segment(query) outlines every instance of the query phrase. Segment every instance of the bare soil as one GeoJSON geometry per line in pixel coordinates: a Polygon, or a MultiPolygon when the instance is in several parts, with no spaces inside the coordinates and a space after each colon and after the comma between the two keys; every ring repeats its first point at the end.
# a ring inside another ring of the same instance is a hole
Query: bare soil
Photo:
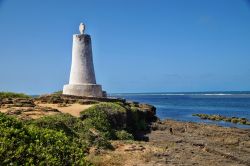
{"type": "Polygon", "coordinates": [[[63,113],[68,113],[74,116],[78,117],[80,116],[80,112],[92,106],[93,105],[89,104],[84,105],[76,103],[70,104],[48,104],[50,103],[43,104],[39,103],[35,103],[35,106],[33,107],[17,107],[10,104],[6,104],[6,105],[0,107],[0,112],[5,113],[9,115],[14,115],[21,119],[35,119],[45,116],[63,113]]]}
{"type": "Polygon", "coordinates": [[[50,107],[56,109],[61,112],[64,113],[68,113],[74,116],[78,117],[80,116],[80,112],[92,106],[91,104],[85,105],[75,103],[75,104],[62,105],[58,104],[38,104],[39,106],[46,107],[50,107]]]}

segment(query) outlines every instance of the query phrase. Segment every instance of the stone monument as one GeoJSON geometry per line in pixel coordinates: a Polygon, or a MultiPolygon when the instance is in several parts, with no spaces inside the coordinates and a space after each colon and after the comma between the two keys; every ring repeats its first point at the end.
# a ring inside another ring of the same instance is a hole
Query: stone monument
{"type": "Polygon", "coordinates": [[[102,89],[101,85],[96,84],[96,81],[94,69],[92,54],[92,50],[91,39],[90,35],[86,34],[84,34],[85,26],[82,22],[79,27],[80,34],[74,34],[73,37],[72,58],[71,70],[70,75],[69,84],[63,86],[63,94],[68,95],[82,96],[97,97],[102,97],[103,95],[102,89]]]}

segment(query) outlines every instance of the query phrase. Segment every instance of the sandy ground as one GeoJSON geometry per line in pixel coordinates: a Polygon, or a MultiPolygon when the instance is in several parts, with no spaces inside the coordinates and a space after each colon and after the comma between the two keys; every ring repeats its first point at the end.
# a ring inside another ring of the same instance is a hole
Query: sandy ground
{"type": "Polygon", "coordinates": [[[92,106],[92,105],[71,104],[69,105],[51,104],[42,104],[36,103],[36,107],[16,107],[10,106],[10,107],[7,105],[3,107],[0,107],[0,112],[5,113],[9,111],[10,110],[14,110],[8,115],[15,115],[20,118],[23,119],[36,119],[42,117],[42,116],[53,115],[60,113],[68,113],[74,116],[78,117],[80,116],[80,112],[92,106]],[[18,110],[21,110],[22,113],[20,114],[18,110]]]}
{"type": "Polygon", "coordinates": [[[80,112],[92,106],[93,105],[87,105],[75,104],[71,104],[65,107],[64,105],[63,107],[57,104],[36,104],[43,107],[50,107],[58,110],[63,113],[68,113],[74,116],[78,117],[80,116],[80,112]]]}

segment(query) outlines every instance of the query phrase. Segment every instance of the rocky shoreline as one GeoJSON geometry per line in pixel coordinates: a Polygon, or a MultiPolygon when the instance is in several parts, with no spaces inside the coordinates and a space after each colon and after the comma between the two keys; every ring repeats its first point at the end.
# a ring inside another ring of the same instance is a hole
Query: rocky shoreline
{"type": "Polygon", "coordinates": [[[148,141],[113,141],[112,143],[115,148],[114,150],[98,151],[92,151],[89,155],[90,161],[97,165],[120,166],[145,166],[182,165],[189,166],[194,165],[201,166],[226,166],[230,165],[245,166],[250,166],[250,129],[227,128],[214,125],[201,124],[190,122],[182,122],[171,120],[165,120],[163,121],[159,121],[152,123],[151,132],[145,135],[148,137],[148,141]]]}
{"type": "Polygon", "coordinates": [[[34,98],[6,98],[0,99],[0,111],[5,113],[8,115],[17,115],[19,118],[24,119],[32,119],[32,115],[37,115],[37,117],[43,116],[48,114],[48,115],[56,113],[61,113],[59,110],[52,107],[40,106],[43,104],[53,104],[59,107],[67,107],[74,104],[86,105],[90,105],[97,104],[102,102],[113,103],[121,103],[122,105],[131,107],[133,109],[137,109],[145,114],[146,117],[148,122],[154,121],[157,119],[156,114],[156,109],[153,105],[138,103],[140,102],[126,101],[125,99],[117,98],[90,97],[84,97],[67,95],[57,94],[52,94],[50,95],[44,95],[34,98]]]}

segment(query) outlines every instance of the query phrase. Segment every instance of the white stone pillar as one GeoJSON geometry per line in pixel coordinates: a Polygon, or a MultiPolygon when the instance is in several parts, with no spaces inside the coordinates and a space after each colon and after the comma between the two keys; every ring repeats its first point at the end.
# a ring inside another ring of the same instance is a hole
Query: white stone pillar
{"type": "Polygon", "coordinates": [[[90,35],[86,34],[84,34],[84,25],[82,24],[81,23],[79,28],[81,34],[77,34],[73,35],[72,59],[71,69],[69,83],[68,85],[64,85],[63,92],[63,94],[70,95],[83,96],[102,97],[102,89],[101,85],[96,84],[96,81],[94,69],[92,54],[92,50],[91,39],[90,35]]]}

